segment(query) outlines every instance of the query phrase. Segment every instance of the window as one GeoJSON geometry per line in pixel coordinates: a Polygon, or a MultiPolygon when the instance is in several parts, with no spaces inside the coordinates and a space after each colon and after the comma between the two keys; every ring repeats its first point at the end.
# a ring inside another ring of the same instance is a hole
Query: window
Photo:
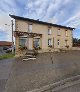
{"type": "Polygon", "coordinates": [[[65,36],[68,36],[68,32],[69,31],[65,30],[65,36]]]}
{"type": "Polygon", "coordinates": [[[60,45],[60,41],[59,39],[57,44],[60,45]]]}
{"type": "Polygon", "coordinates": [[[34,38],[34,48],[40,48],[40,38],[34,38]]]}
{"type": "Polygon", "coordinates": [[[20,37],[19,40],[19,45],[25,47],[26,43],[26,40],[27,38],[20,37]]]}
{"type": "Polygon", "coordinates": [[[29,24],[28,32],[32,32],[32,24],[29,24]]]}
{"type": "Polygon", "coordinates": [[[60,47],[60,40],[57,40],[57,45],[59,49],[60,47]]]}
{"type": "Polygon", "coordinates": [[[57,30],[57,35],[60,36],[60,29],[57,30]]]}
{"type": "Polygon", "coordinates": [[[48,29],[48,35],[51,35],[51,29],[48,29]]]}
{"type": "Polygon", "coordinates": [[[48,46],[51,46],[52,44],[52,39],[48,39],[48,46]]]}

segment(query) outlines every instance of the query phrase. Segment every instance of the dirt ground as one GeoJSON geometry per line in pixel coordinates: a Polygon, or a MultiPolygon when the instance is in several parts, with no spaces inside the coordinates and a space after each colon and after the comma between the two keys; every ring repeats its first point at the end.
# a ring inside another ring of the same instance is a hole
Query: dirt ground
{"type": "Polygon", "coordinates": [[[11,70],[10,76],[5,87],[6,88],[5,92],[26,92],[30,90],[32,90],[36,88],[40,88],[41,87],[52,83],[66,78],[69,77],[79,74],[80,74],[80,51],[69,51],[67,52],[62,52],[48,53],[38,54],[37,58],[36,60],[22,61],[22,58],[17,58],[13,63],[11,70]]]}

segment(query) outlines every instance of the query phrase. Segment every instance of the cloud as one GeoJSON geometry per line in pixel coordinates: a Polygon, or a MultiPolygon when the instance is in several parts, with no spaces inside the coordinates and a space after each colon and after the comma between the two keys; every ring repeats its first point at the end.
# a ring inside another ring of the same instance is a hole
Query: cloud
{"type": "MultiPolygon", "coordinates": [[[[79,14],[80,10],[80,1],[78,0],[63,0],[65,1],[61,0],[0,0],[0,15],[1,13],[0,20],[0,26],[2,29],[2,31],[4,27],[5,30],[11,30],[10,27],[8,27],[2,26],[7,23],[7,24],[11,25],[11,19],[7,16],[10,14],[18,15],[20,16],[36,19],[40,19],[40,20],[49,22],[63,25],[68,26],[79,28],[80,28],[80,12],[79,14]],[[3,17],[3,18],[1,17],[2,15],[3,17]]],[[[7,36],[8,34],[7,38],[8,40],[12,39],[10,37],[11,33],[9,31],[8,33],[7,36]]],[[[1,30],[0,33],[2,32],[1,30]]]]}
{"type": "Polygon", "coordinates": [[[74,13],[76,14],[71,17],[66,21],[63,23],[66,24],[67,26],[71,26],[76,28],[80,27],[80,12],[76,12],[78,13],[74,13]]]}
{"type": "Polygon", "coordinates": [[[62,23],[64,19],[64,18],[65,17],[69,18],[67,16],[68,15],[69,16],[69,11],[67,11],[67,13],[67,15],[64,14],[66,14],[66,13],[64,13],[67,9],[67,3],[69,6],[68,7],[72,7],[70,6],[72,5],[68,4],[72,2],[72,0],[65,0],[63,3],[63,0],[32,0],[28,1],[28,3],[26,4],[25,11],[26,11],[24,15],[23,13],[23,16],[28,17],[34,18],[35,19],[39,19],[44,21],[48,21],[53,18],[53,20],[57,20],[57,24],[58,22],[58,21],[62,23]],[[65,16],[63,17],[61,16],[65,16]]]}
{"type": "Polygon", "coordinates": [[[12,35],[11,30],[11,19],[8,15],[4,14],[5,15],[0,15],[0,40],[2,40],[2,39],[7,41],[11,41],[11,33],[12,35]],[[5,25],[6,24],[8,25],[5,25]]]}
{"type": "Polygon", "coordinates": [[[11,41],[11,31],[9,31],[1,27],[0,28],[0,40],[9,41],[11,41]]]}

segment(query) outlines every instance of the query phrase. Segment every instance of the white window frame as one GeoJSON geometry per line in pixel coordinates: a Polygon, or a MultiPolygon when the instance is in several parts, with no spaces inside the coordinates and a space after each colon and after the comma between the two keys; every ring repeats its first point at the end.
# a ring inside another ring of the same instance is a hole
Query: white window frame
{"type": "Polygon", "coordinates": [[[32,32],[32,24],[29,24],[28,27],[28,32],[32,32]]]}
{"type": "Polygon", "coordinates": [[[58,38],[57,43],[58,48],[60,48],[60,40],[58,38]]]}
{"type": "Polygon", "coordinates": [[[52,46],[52,39],[50,37],[48,40],[48,46],[52,46]]]}
{"type": "Polygon", "coordinates": [[[52,31],[49,27],[48,31],[48,35],[51,35],[52,33],[52,31]]]}

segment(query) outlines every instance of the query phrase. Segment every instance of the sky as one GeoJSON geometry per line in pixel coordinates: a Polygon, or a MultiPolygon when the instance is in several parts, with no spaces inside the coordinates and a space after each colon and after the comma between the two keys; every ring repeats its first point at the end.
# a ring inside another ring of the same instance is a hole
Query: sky
{"type": "Polygon", "coordinates": [[[55,24],[56,24],[72,27],[76,28],[73,32],[73,37],[76,38],[80,38],[80,0],[0,0],[0,40],[7,41],[11,41],[11,17],[10,19],[9,14],[11,14],[15,15],[29,18],[34,19],[38,19],[42,21],[49,22],[55,24]],[[6,24],[8,25],[5,25],[6,24]]]}

